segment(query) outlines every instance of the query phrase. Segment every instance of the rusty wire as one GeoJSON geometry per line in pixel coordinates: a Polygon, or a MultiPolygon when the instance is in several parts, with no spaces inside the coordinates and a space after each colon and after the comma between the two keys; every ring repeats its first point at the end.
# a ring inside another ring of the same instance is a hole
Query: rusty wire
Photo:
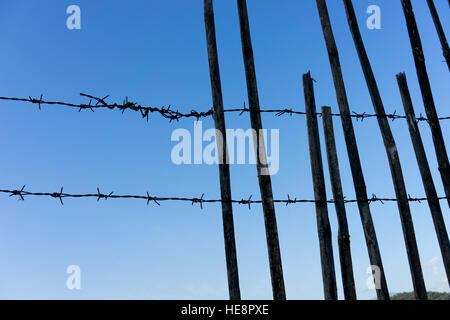
{"type": "MultiPolygon", "coordinates": [[[[115,103],[107,103],[106,100],[109,96],[101,98],[93,96],[88,94],[80,93],[81,96],[89,99],[89,103],[85,104],[78,104],[59,101],[51,101],[43,100],[43,94],[38,98],[34,98],[30,97],[26,98],[0,97],[0,100],[20,102],[25,102],[38,105],[40,111],[42,105],[55,105],[65,107],[76,108],[79,112],[83,110],[89,110],[93,112],[97,109],[119,110],[123,113],[128,110],[139,112],[142,117],[148,121],[150,114],[155,113],[171,121],[177,121],[183,118],[194,118],[198,119],[213,116],[215,111],[212,108],[207,111],[202,111],[192,110],[186,114],[175,110],[171,105],[159,107],[153,107],[143,106],[135,102],[130,102],[127,96],[121,104],[115,103]]],[[[398,115],[395,111],[392,113],[381,116],[364,112],[362,113],[353,112],[347,116],[354,118],[358,121],[362,121],[367,118],[381,117],[385,117],[392,120],[401,119],[406,119],[406,115],[398,115]]],[[[276,116],[291,115],[306,115],[305,111],[296,111],[291,108],[280,107],[273,109],[263,109],[258,112],[265,113],[272,113],[276,116]]],[[[238,113],[241,115],[251,111],[244,102],[243,106],[239,108],[235,108],[225,109],[224,112],[231,113],[238,113]]],[[[416,117],[416,121],[428,121],[427,117],[421,116],[416,117]]],[[[450,116],[437,118],[439,120],[449,120],[450,116]]],[[[333,112],[332,116],[339,117],[341,114],[333,112]]],[[[321,113],[316,113],[316,115],[321,116],[321,113]]]]}
{"type": "MultiPolygon", "coordinates": [[[[166,197],[154,196],[147,192],[141,195],[126,194],[122,195],[113,192],[103,193],[98,187],[96,193],[73,194],[64,192],[63,186],[59,191],[51,192],[36,192],[26,191],[24,185],[22,188],[14,190],[6,190],[0,189],[0,193],[7,194],[11,197],[15,196],[24,201],[25,197],[32,196],[48,197],[58,199],[62,205],[64,204],[63,199],[70,198],[94,198],[98,201],[112,199],[136,199],[145,200],[147,204],[154,203],[159,206],[161,202],[168,201],[190,202],[192,205],[199,204],[201,209],[203,209],[203,204],[208,203],[219,203],[226,202],[225,200],[213,199],[204,199],[205,194],[204,193],[199,197],[166,197]]],[[[302,203],[325,203],[321,201],[292,198],[289,194],[286,199],[273,200],[274,203],[284,204],[286,205],[302,203]]],[[[248,205],[250,210],[252,204],[261,204],[263,200],[252,200],[252,196],[248,197],[249,198],[238,200],[229,200],[230,203],[241,205],[248,205]]],[[[366,200],[369,204],[377,202],[383,204],[386,202],[396,202],[397,198],[385,198],[379,197],[374,194],[366,200]]],[[[408,196],[408,202],[420,202],[429,200],[429,198],[420,198],[408,196]]],[[[344,198],[344,203],[357,203],[359,200],[349,200],[344,198]]],[[[336,202],[334,199],[324,201],[331,204],[336,202]]],[[[442,200],[447,199],[447,197],[438,197],[438,200],[442,200]]]]}

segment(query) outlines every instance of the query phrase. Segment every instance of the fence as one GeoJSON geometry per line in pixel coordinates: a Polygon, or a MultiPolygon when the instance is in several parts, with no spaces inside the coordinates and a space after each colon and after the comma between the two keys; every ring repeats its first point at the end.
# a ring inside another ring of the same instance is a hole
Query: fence
{"type": "MultiPolygon", "coordinates": [[[[90,102],[81,104],[59,101],[44,100],[42,95],[38,98],[24,98],[0,97],[2,101],[21,102],[39,106],[48,105],[93,111],[100,109],[137,112],[144,119],[149,120],[150,115],[157,114],[171,122],[192,118],[198,119],[213,116],[217,130],[223,133],[226,129],[225,113],[250,114],[252,128],[257,132],[262,128],[261,114],[284,115],[304,115],[306,119],[315,199],[292,199],[288,194],[286,199],[273,199],[271,177],[263,172],[268,169],[264,141],[257,133],[254,137],[256,164],[261,200],[252,200],[252,196],[242,200],[232,199],[229,166],[226,162],[227,150],[226,137],[223,144],[218,145],[219,170],[221,194],[221,199],[207,199],[203,193],[200,197],[163,197],[144,193],[140,195],[107,193],[101,192],[98,188],[96,193],[75,194],[64,192],[63,188],[55,192],[39,192],[27,191],[24,186],[16,190],[0,189],[0,193],[18,197],[22,200],[32,196],[51,197],[64,204],[63,198],[94,198],[98,201],[112,199],[136,199],[159,205],[166,201],[179,201],[199,205],[202,210],[207,203],[220,203],[222,207],[224,235],[230,299],[237,300],[241,298],[239,283],[232,205],[246,205],[261,204],[263,209],[273,293],[274,299],[282,300],[286,298],[275,210],[274,204],[285,204],[314,203],[316,207],[317,222],[325,299],[337,300],[337,288],[330,227],[327,204],[334,204],[339,224],[338,241],[342,278],[345,299],[352,300],[357,299],[354,279],[345,204],[357,203],[366,240],[367,250],[371,264],[379,269],[379,285],[376,290],[379,299],[389,300],[389,292],[370,208],[371,202],[397,202],[399,210],[416,299],[427,299],[427,295],[409,206],[410,202],[428,202],[442,255],[447,276],[450,282],[450,244],[442,213],[440,200],[446,200],[450,206],[450,166],[439,121],[449,120],[450,116],[438,117],[434,103],[417,26],[410,0],[401,0],[427,116],[416,117],[407,83],[405,73],[398,74],[397,79],[406,115],[387,114],[363,42],[351,0],[343,0],[349,25],[371,97],[375,113],[371,114],[351,112],[349,106],[337,48],[325,0],[316,0],[336,91],[339,113],[332,113],[330,107],[322,107],[322,112],[317,112],[314,93],[314,80],[309,72],[302,76],[306,110],[302,111],[287,107],[260,109],[246,0],[237,0],[244,62],[247,83],[249,107],[245,106],[224,110],[216,41],[212,0],[204,0],[206,35],[213,102],[213,108],[206,111],[192,110],[188,113],[182,113],[170,106],[154,107],[142,106],[125,98],[122,103],[107,103],[108,95],[102,98],[81,93],[90,102]],[[383,138],[396,194],[395,198],[368,197],[352,120],[362,121],[368,118],[376,118],[383,138]],[[427,197],[412,197],[407,193],[399,157],[389,120],[403,119],[407,121],[425,191],[427,197]],[[356,195],[356,199],[345,199],[342,189],[332,117],[341,118],[346,146],[356,195]],[[440,172],[446,196],[438,197],[417,122],[428,123],[431,130],[440,172]],[[326,154],[333,195],[333,199],[326,198],[324,172],[319,137],[318,117],[322,118],[325,136],[326,154]]],[[[433,1],[427,0],[443,47],[444,57],[448,60],[448,46],[433,1]]]]}

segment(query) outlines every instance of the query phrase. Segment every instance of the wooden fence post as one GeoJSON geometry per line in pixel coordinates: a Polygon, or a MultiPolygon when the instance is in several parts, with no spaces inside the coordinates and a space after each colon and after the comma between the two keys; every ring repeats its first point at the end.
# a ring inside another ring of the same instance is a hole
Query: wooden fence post
{"type": "Polygon", "coordinates": [[[322,118],[325,140],[327,159],[335,207],[339,227],[338,232],[338,240],[341,271],[343,285],[345,300],[356,300],[357,298],[354,279],[351,253],[350,240],[343,192],[340,174],[337,152],[336,148],[334,130],[332,116],[330,107],[322,107],[322,118]]]}
{"type": "Polygon", "coordinates": [[[426,112],[431,130],[441,176],[445,192],[448,199],[448,204],[450,207],[450,166],[445,144],[437,114],[430,84],[425,63],[425,59],[418,29],[410,0],[401,0],[406,21],[413,54],[415,62],[418,79],[426,112]]]}
{"type": "Polygon", "coordinates": [[[215,126],[218,133],[216,139],[218,151],[220,183],[222,206],[223,226],[228,279],[229,295],[231,300],[241,300],[239,281],[234,228],[233,214],[232,210],[230,177],[227,148],[226,131],[220,75],[216,41],[214,16],[212,0],[204,0],[204,13],[208,55],[214,111],[214,116],[215,126]]]}
{"type": "Polygon", "coordinates": [[[420,133],[418,126],[409,90],[405,74],[400,72],[397,76],[397,80],[407,120],[409,130],[415,153],[422,179],[428,202],[435,228],[446,272],[448,282],[450,283],[450,243],[437,194],[430,169],[420,133]]]}
{"type": "Polygon", "coordinates": [[[358,55],[375,111],[385,147],[388,159],[398,205],[408,257],[416,299],[427,300],[427,295],[420,260],[410,208],[397,147],[386,116],[384,107],[378,87],[360,32],[353,6],[352,0],[344,0],[345,10],[346,10],[348,22],[358,55]]]}
{"type": "Polygon", "coordinates": [[[367,197],[366,187],[357,145],[352,121],[348,104],[347,96],[340,63],[339,56],[331,25],[325,0],[316,0],[328,54],[337,97],[348,155],[359,209],[365,236],[368,253],[371,265],[377,267],[380,272],[379,287],[375,289],[379,300],[389,300],[390,298],[378,243],[367,197]]]}
{"type": "Polygon", "coordinates": [[[255,152],[256,164],[265,223],[269,260],[274,300],[285,300],[286,298],[282,267],[281,255],[280,251],[277,226],[273,197],[271,179],[270,174],[268,170],[265,144],[262,133],[262,125],[256,77],[253,52],[251,40],[246,0],[237,0],[240,25],[242,48],[246,77],[251,123],[255,148],[255,152]]]}
{"type": "Polygon", "coordinates": [[[443,52],[443,55],[446,60],[449,70],[450,72],[450,51],[449,46],[441,23],[433,0],[427,0],[427,1],[432,18],[440,40],[443,52]]]}
{"type": "Polygon", "coordinates": [[[303,75],[303,81],[305,104],[307,121],[309,145],[314,192],[315,203],[320,251],[323,283],[324,287],[324,295],[326,300],[337,300],[337,288],[336,283],[332,244],[332,234],[328,215],[326,191],[319,135],[317,119],[316,106],[314,94],[313,81],[309,72],[303,75]]]}

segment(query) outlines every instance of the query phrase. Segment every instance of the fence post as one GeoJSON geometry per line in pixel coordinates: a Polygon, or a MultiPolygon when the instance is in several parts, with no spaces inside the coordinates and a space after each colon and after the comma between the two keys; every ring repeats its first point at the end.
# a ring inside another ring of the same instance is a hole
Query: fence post
{"type": "Polygon", "coordinates": [[[238,268],[237,260],[233,216],[231,199],[231,189],[227,147],[225,118],[223,108],[223,102],[218,58],[216,40],[214,16],[212,0],[204,0],[204,12],[209,64],[214,112],[214,118],[217,135],[216,136],[219,164],[220,186],[221,191],[224,237],[228,279],[229,295],[231,300],[241,300],[239,283],[238,268]]]}
{"type": "Polygon", "coordinates": [[[425,59],[418,29],[410,0],[401,0],[402,5],[406,21],[413,54],[415,62],[418,79],[420,86],[423,100],[429,123],[431,130],[441,177],[448,202],[450,208],[450,166],[445,144],[437,114],[430,84],[425,63],[425,59]]]}
{"type": "Polygon", "coordinates": [[[282,267],[281,255],[280,251],[277,226],[273,197],[270,173],[268,171],[266,152],[264,140],[262,134],[262,125],[257,85],[255,70],[254,59],[250,33],[246,0],[237,0],[240,26],[243,57],[245,68],[250,114],[251,124],[253,131],[253,137],[255,148],[255,152],[256,164],[265,223],[270,268],[273,294],[274,300],[285,300],[286,298],[282,267]]]}
{"type": "Polygon", "coordinates": [[[309,146],[314,193],[318,233],[319,240],[323,282],[325,299],[328,300],[337,300],[337,291],[332,244],[332,234],[328,215],[326,191],[319,135],[315,99],[314,94],[313,81],[309,72],[303,75],[303,82],[305,103],[307,122],[309,146]]]}
{"type": "Polygon", "coordinates": [[[433,0],[427,0],[427,1],[431,15],[441,43],[443,52],[443,55],[446,60],[449,70],[450,72],[450,51],[449,46],[441,23],[433,0]]]}
{"type": "Polygon", "coordinates": [[[345,8],[350,29],[366,81],[383,139],[388,159],[398,205],[403,231],[415,293],[417,299],[427,299],[427,294],[425,286],[415,234],[407,193],[400,161],[394,137],[393,137],[376,81],[362,38],[352,3],[352,0],[344,0],[345,8]]]}
{"type": "Polygon", "coordinates": [[[340,63],[339,56],[331,25],[325,0],[316,0],[328,54],[337,97],[348,155],[360,214],[364,231],[368,253],[371,265],[377,267],[380,272],[379,287],[375,289],[379,300],[389,300],[390,298],[378,243],[368,201],[366,187],[357,145],[352,121],[349,108],[347,96],[340,63]]]}
{"type": "Polygon", "coordinates": [[[431,214],[434,224],[446,272],[448,282],[450,283],[450,245],[448,236],[440,205],[435,187],[425,151],[418,126],[408,86],[405,74],[400,72],[397,76],[397,80],[407,120],[409,130],[415,153],[421,175],[431,214]]]}
{"type": "Polygon", "coordinates": [[[322,107],[322,118],[325,140],[327,159],[335,207],[339,227],[338,232],[338,240],[341,271],[343,285],[345,300],[356,300],[357,298],[354,279],[350,243],[350,237],[349,233],[344,199],[336,147],[332,116],[330,107],[322,107]]]}

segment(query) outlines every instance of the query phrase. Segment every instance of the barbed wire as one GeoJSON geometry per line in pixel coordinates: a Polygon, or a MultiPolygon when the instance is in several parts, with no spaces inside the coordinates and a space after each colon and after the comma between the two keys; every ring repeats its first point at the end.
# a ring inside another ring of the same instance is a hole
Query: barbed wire
{"type": "MultiPolygon", "coordinates": [[[[127,110],[131,110],[139,113],[145,119],[149,122],[149,115],[155,113],[171,121],[177,121],[183,118],[196,118],[197,120],[214,115],[214,111],[212,108],[207,111],[202,111],[192,110],[187,113],[183,113],[176,110],[171,105],[159,107],[153,107],[143,106],[135,102],[130,102],[127,96],[121,104],[115,103],[107,103],[106,100],[109,96],[101,98],[86,94],[80,93],[81,96],[89,99],[89,104],[77,104],[60,101],[51,101],[43,100],[43,94],[38,98],[32,98],[31,96],[27,98],[0,97],[0,100],[20,102],[25,102],[38,105],[40,111],[42,105],[56,105],[64,107],[76,108],[80,112],[83,110],[89,110],[93,112],[97,109],[119,110],[123,113],[127,110]]],[[[393,121],[399,119],[406,119],[406,116],[397,114],[395,110],[393,113],[381,116],[364,112],[358,113],[353,111],[349,116],[356,119],[362,121],[367,118],[381,117],[385,117],[393,121]]],[[[296,111],[291,108],[280,107],[273,109],[261,109],[259,113],[272,113],[279,117],[285,115],[306,115],[305,111],[296,111]]],[[[224,112],[231,113],[238,113],[241,115],[251,111],[244,102],[243,107],[237,108],[225,109],[224,112]]],[[[429,120],[421,114],[415,120],[419,122],[429,120]]],[[[449,120],[450,116],[440,117],[437,120],[449,120]]],[[[341,113],[331,113],[335,117],[340,117],[341,113]]],[[[316,113],[317,116],[321,116],[321,113],[316,113]]]]}
{"type": "MultiPolygon", "coordinates": [[[[205,194],[204,193],[199,197],[194,197],[190,198],[186,197],[164,197],[154,196],[147,192],[143,195],[134,195],[130,194],[120,195],[113,192],[105,193],[98,188],[96,193],[73,194],[64,192],[64,188],[62,186],[59,191],[53,192],[37,192],[25,191],[25,185],[20,189],[12,190],[0,189],[0,193],[7,194],[11,197],[15,196],[24,201],[25,197],[32,196],[48,197],[58,199],[62,205],[64,204],[63,199],[68,198],[96,198],[98,201],[112,199],[136,199],[145,200],[147,204],[154,203],[159,206],[161,202],[170,201],[190,202],[192,205],[199,204],[201,209],[203,209],[203,204],[208,203],[218,203],[229,202],[240,205],[248,205],[250,210],[252,204],[261,204],[263,200],[252,200],[252,196],[245,199],[237,200],[231,200],[227,201],[219,199],[204,199],[205,194]]],[[[287,199],[272,200],[275,203],[285,204],[287,206],[291,204],[306,203],[324,203],[331,204],[336,202],[334,199],[322,201],[292,198],[288,193],[287,199]]],[[[377,202],[383,204],[386,202],[396,202],[397,198],[381,198],[372,193],[372,196],[366,200],[369,204],[377,202]]],[[[430,198],[420,198],[408,196],[408,202],[420,202],[430,200],[430,198]]],[[[344,203],[357,203],[359,200],[349,200],[344,198],[344,203]]],[[[437,200],[442,200],[447,199],[447,197],[438,197],[437,200]]]]}

